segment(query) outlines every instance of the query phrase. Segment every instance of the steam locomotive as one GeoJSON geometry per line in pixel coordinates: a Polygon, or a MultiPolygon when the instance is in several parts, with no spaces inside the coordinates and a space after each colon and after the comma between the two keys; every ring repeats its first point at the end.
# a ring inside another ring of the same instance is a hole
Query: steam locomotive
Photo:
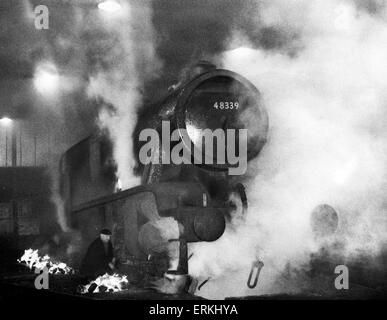
{"type": "MultiPolygon", "coordinates": [[[[133,188],[116,192],[115,168],[112,159],[112,146],[107,137],[101,134],[91,136],[69,149],[61,159],[61,190],[71,225],[82,233],[85,245],[95,238],[101,228],[110,228],[113,232],[113,241],[116,253],[123,265],[130,264],[134,261],[147,261],[151,256],[164,251],[170,241],[178,241],[180,250],[179,261],[174,272],[188,275],[187,243],[201,241],[214,241],[223,234],[227,220],[235,209],[236,204],[230,195],[236,195],[242,210],[247,209],[247,200],[243,184],[244,175],[229,175],[229,169],[235,165],[228,157],[227,147],[233,144],[237,155],[242,138],[247,146],[246,154],[238,154],[248,161],[258,156],[266,141],[268,126],[268,118],[260,94],[254,85],[239,74],[207,64],[199,64],[186,78],[172,88],[168,94],[162,101],[142,109],[134,135],[136,142],[143,129],[152,128],[161,138],[162,124],[167,122],[171,130],[178,132],[179,138],[172,142],[172,146],[181,143],[183,153],[188,154],[189,160],[178,164],[152,160],[145,164],[138,160],[141,177],[141,184],[133,188]],[[245,139],[238,136],[226,136],[225,145],[217,144],[217,137],[213,141],[212,153],[207,152],[203,140],[200,135],[203,129],[210,129],[213,133],[218,129],[225,131],[247,129],[245,139]],[[177,221],[177,233],[161,229],[159,221],[177,221]],[[227,155],[225,161],[218,161],[218,155],[223,152],[227,155]],[[212,161],[195,161],[198,154],[203,158],[212,161]]],[[[167,151],[161,143],[154,154],[161,158],[167,151]]],[[[140,141],[135,146],[136,156],[147,141],[140,141]]]]}

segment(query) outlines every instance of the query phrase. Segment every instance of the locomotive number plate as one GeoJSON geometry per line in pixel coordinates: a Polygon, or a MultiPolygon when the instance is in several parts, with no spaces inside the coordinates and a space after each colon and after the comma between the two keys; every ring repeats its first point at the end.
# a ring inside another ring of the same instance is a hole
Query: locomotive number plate
{"type": "Polygon", "coordinates": [[[239,102],[223,101],[218,101],[214,103],[213,107],[214,109],[227,110],[231,110],[236,109],[236,111],[239,107],[239,102]]]}

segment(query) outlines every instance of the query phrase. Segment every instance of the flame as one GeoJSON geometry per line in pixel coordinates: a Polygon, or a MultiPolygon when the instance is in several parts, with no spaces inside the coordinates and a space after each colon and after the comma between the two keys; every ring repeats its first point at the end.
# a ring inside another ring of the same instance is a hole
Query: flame
{"type": "Polygon", "coordinates": [[[50,256],[46,255],[42,257],[39,257],[38,250],[28,249],[24,251],[24,253],[21,258],[17,260],[20,263],[25,265],[31,269],[35,268],[40,269],[47,268],[50,274],[71,274],[75,273],[74,269],[66,265],[66,263],[53,261],[50,256]]]}
{"type": "Polygon", "coordinates": [[[89,293],[112,292],[117,292],[125,290],[126,286],[129,282],[126,275],[122,275],[116,274],[111,275],[107,274],[100,276],[86,285],[81,287],[81,294],[89,293]]]}

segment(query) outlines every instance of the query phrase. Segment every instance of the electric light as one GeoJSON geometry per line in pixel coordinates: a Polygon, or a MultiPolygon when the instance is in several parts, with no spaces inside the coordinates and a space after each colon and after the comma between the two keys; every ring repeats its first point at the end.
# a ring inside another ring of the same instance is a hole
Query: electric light
{"type": "Polygon", "coordinates": [[[121,9],[121,5],[116,1],[110,0],[106,0],[108,1],[104,1],[98,4],[98,8],[101,10],[109,12],[115,12],[121,9]]]}
{"type": "Polygon", "coordinates": [[[59,76],[55,66],[51,64],[42,64],[37,67],[35,71],[33,83],[37,91],[43,95],[49,96],[55,93],[59,86],[59,76]]]}
{"type": "Polygon", "coordinates": [[[7,117],[4,117],[0,118],[0,123],[5,126],[7,126],[11,124],[13,120],[7,117]]]}

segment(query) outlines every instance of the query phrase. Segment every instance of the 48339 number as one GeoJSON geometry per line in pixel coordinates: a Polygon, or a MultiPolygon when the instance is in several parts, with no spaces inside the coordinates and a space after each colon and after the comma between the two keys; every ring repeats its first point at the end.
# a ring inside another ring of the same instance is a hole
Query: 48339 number
{"type": "Polygon", "coordinates": [[[238,102],[220,101],[218,103],[218,101],[214,103],[213,108],[223,110],[227,110],[227,109],[231,110],[240,108],[239,107],[239,103],[238,102]]]}

